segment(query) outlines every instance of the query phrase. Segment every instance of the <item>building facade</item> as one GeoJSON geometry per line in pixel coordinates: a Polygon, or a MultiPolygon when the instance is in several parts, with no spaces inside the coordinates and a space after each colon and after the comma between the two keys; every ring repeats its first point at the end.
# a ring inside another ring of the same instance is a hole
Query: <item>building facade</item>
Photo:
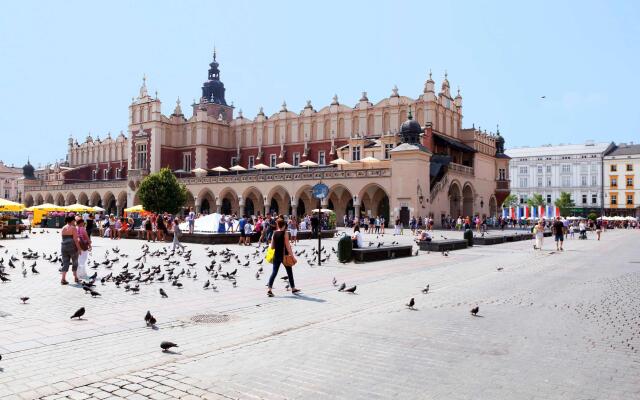
{"type": "Polygon", "coordinates": [[[547,204],[554,204],[555,200],[559,198],[561,192],[569,192],[577,210],[584,212],[601,208],[603,204],[603,158],[606,152],[613,148],[613,143],[596,143],[588,140],[585,144],[565,144],[553,146],[527,147],[507,149],[506,153],[511,159],[510,164],[511,192],[516,195],[519,203],[523,204],[535,194],[541,194],[547,204]]]}
{"type": "Polygon", "coordinates": [[[215,51],[199,100],[191,105],[192,116],[185,116],[179,98],[171,115],[163,115],[160,98],[149,95],[146,78],[129,107],[128,134],[102,140],[88,136],[81,144],[70,137],[66,164],[58,166],[57,173],[30,186],[25,198],[27,205],[48,201],[59,204],[79,203],[102,206],[117,213],[128,205],[138,204],[136,192],[143,177],[164,167],[170,167],[189,190],[189,205],[201,211],[249,214],[270,212],[305,214],[317,206],[310,194],[310,187],[322,179],[330,188],[330,196],[322,204],[335,210],[340,222],[343,215],[385,215],[390,222],[400,217],[404,222],[411,216],[432,216],[438,221],[448,215],[497,215],[497,205],[509,194],[508,173],[508,156],[504,154],[504,140],[500,134],[487,133],[475,128],[462,129],[462,97],[459,91],[453,96],[446,73],[438,93],[430,73],[418,97],[401,96],[395,86],[388,97],[373,104],[364,91],[358,103],[352,106],[341,104],[336,94],[329,105],[316,110],[310,101],[298,112],[289,110],[285,102],[279,111],[267,116],[261,107],[255,118],[246,118],[241,109],[234,117],[234,107],[226,102],[224,85],[220,78],[220,70],[215,51]],[[214,167],[242,166],[248,170],[241,172],[211,172],[214,167]],[[349,164],[335,166],[332,162],[339,157],[349,164]],[[304,161],[313,161],[318,167],[301,167],[304,161]],[[290,168],[281,170],[275,166],[288,163],[290,168]],[[254,168],[260,164],[267,165],[267,170],[254,168]]]}
{"type": "Polygon", "coordinates": [[[631,143],[631,144],[620,143],[613,148],[604,156],[604,169],[605,179],[604,183],[605,203],[606,214],[614,216],[629,216],[640,217],[640,192],[639,188],[640,182],[640,145],[631,143]]]}
{"type": "Polygon", "coordinates": [[[0,196],[5,199],[16,202],[22,202],[23,189],[21,182],[23,176],[23,172],[21,168],[17,168],[13,166],[9,166],[0,161],[0,196]]]}

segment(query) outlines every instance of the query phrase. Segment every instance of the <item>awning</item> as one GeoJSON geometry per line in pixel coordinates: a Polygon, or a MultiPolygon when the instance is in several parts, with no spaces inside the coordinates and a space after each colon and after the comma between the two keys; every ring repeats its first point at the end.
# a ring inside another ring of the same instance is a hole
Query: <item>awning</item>
{"type": "Polygon", "coordinates": [[[447,136],[440,134],[434,132],[433,134],[436,139],[444,143],[444,144],[454,148],[463,152],[467,152],[474,153],[477,151],[469,146],[457,140],[447,136]]]}

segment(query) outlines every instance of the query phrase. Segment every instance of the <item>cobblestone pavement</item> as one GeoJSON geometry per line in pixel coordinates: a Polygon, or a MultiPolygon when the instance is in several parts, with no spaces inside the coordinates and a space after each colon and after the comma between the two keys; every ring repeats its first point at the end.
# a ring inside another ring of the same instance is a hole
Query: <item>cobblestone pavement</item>
{"type": "MultiPolygon", "coordinates": [[[[246,268],[232,260],[222,271],[238,269],[237,288],[225,279],[211,280],[203,266],[210,264],[203,245],[190,245],[198,278],[179,278],[185,288],[179,289],[167,283],[140,284],[140,294],[132,294],[109,283],[95,287],[103,296],[92,298],[75,285],[60,286],[57,266],[38,259],[39,274],[32,273],[26,260],[27,277],[21,275],[21,260],[15,269],[7,268],[11,281],[0,285],[0,398],[97,399],[113,398],[304,399],[640,399],[640,270],[639,231],[607,231],[602,241],[568,240],[564,252],[551,251],[553,244],[547,239],[544,251],[533,251],[530,241],[472,248],[450,253],[447,258],[438,253],[374,263],[338,265],[334,256],[323,267],[309,266],[305,260],[295,267],[296,283],[305,290],[303,296],[292,296],[278,279],[274,298],[266,298],[264,287],[270,267],[256,280],[257,258],[246,268]],[[356,294],[339,293],[332,284],[332,279],[358,286],[356,294]],[[165,339],[180,344],[174,353],[162,353],[158,344],[165,339]],[[156,329],[147,328],[142,318],[149,309],[158,320],[156,329]],[[82,305],[87,311],[84,320],[69,320],[69,316],[82,305]],[[217,291],[201,288],[208,278],[217,285],[217,291]],[[415,311],[404,306],[412,296],[416,301],[415,311]],[[479,304],[479,317],[470,316],[469,309],[479,304]],[[164,287],[170,298],[162,300],[157,288],[164,287]],[[28,304],[21,304],[19,296],[30,296],[28,304]],[[420,293],[426,283],[430,284],[429,294],[420,293]]],[[[49,253],[59,248],[57,231],[21,239],[0,241],[0,257],[7,258],[28,248],[49,253]]],[[[127,261],[132,268],[143,242],[96,239],[93,257],[101,262],[105,251],[117,245],[128,256],[111,269],[117,273],[127,261]]],[[[256,250],[228,245],[245,262],[244,255],[256,250]]],[[[377,240],[409,242],[411,238],[386,236],[377,240]]],[[[166,263],[162,258],[148,258],[145,267],[166,263]]],[[[295,246],[309,252],[316,242],[307,241],[295,246]]],[[[99,278],[110,272],[103,266],[97,269],[99,278]]],[[[335,245],[335,240],[324,241],[327,249],[335,245]]],[[[152,251],[166,246],[151,242],[152,251]]],[[[184,262],[175,269],[190,268],[184,262]]],[[[211,246],[218,251],[227,246],[211,246]]]]}

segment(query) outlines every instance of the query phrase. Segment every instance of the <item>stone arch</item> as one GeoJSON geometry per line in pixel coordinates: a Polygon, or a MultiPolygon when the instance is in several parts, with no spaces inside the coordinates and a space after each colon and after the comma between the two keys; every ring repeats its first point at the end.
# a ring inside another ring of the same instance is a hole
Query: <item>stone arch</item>
{"type": "Polygon", "coordinates": [[[389,202],[389,196],[385,189],[380,185],[376,183],[370,183],[363,187],[358,195],[360,200],[362,214],[363,212],[365,216],[374,216],[372,217],[380,216],[384,217],[388,226],[390,221],[389,202]]]}
{"type": "Polygon", "coordinates": [[[85,192],[81,192],[78,196],[78,203],[79,203],[86,206],[89,204],[89,200],[87,195],[85,192]]]}
{"type": "Polygon", "coordinates": [[[34,205],[34,199],[32,195],[31,194],[27,194],[24,198],[24,204],[28,207],[30,207],[34,205]]]}
{"type": "Polygon", "coordinates": [[[489,200],[489,216],[495,218],[498,216],[498,212],[497,203],[496,197],[493,195],[492,194],[489,200]]]}
{"type": "Polygon", "coordinates": [[[472,185],[467,181],[463,187],[462,194],[462,205],[463,215],[466,217],[473,217],[474,213],[474,190],[472,185]]]}
{"type": "Polygon", "coordinates": [[[317,199],[312,198],[312,187],[309,185],[303,185],[296,191],[295,196],[294,202],[296,203],[296,212],[297,216],[302,216],[306,214],[310,214],[312,209],[317,208],[317,199]]]}
{"type": "Polygon", "coordinates": [[[35,205],[40,205],[44,203],[44,199],[41,193],[38,193],[35,197],[35,205]]]}
{"type": "Polygon", "coordinates": [[[105,209],[105,213],[108,214],[113,214],[117,215],[118,214],[117,203],[115,195],[110,191],[107,191],[102,198],[102,205],[101,207],[105,209]]]}
{"type": "Polygon", "coordinates": [[[99,193],[97,192],[93,192],[90,197],[89,199],[90,201],[89,205],[94,206],[103,207],[103,204],[102,199],[99,193]]]}
{"type": "Polygon", "coordinates": [[[54,202],[54,198],[52,194],[51,193],[47,193],[44,198],[44,202],[46,203],[53,204],[54,202]]]}
{"type": "Polygon", "coordinates": [[[55,204],[59,206],[65,206],[65,199],[62,193],[58,193],[55,198],[55,204]]]}
{"type": "Polygon", "coordinates": [[[68,192],[66,198],[66,205],[71,205],[77,203],[77,199],[74,193],[72,192],[68,192]]]}
{"type": "Polygon", "coordinates": [[[197,198],[199,204],[199,208],[197,211],[204,214],[208,214],[215,210],[215,196],[210,189],[205,187],[198,193],[197,198]]]}
{"type": "Polygon", "coordinates": [[[282,214],[287,215],[291,213],[291,197],[287,190],[283,187],[281,185],[277,185],[271,189],[267,197],[267,203],[269,206],[268,212],[271,214],[282,214]]]}
{"type": "Polygon", "coordinates": [[[449,203],[449,210],[451,218],[457,219],[460,216],[462,216],[462,210],[461,205],[462,199],[462,195],[459,182],[454,180],[450,184],[448,192],[449,203]]]}
{"type": "Polygon", "coordinates": [[[116,207],[117,205],[118,215],[124,215],[124,209],[128,207],[127,200],[127,193],[126,191],[122,191],[118,193],[116,207]]]}
{"type": "MultiPolygon", "coordinates": [[[[327,201],[327,208],[332,209],[336,214],[336,222],[341,225],[343,224],[344,216],[347,215],[351,217],[356,214],[353,201],[353,196],[350,190],[345,186],[341,184],[337,184],[330,187],[329,194],[327,201]]],[[[317,203],[311,203],[315,205],[309,209],[316,209],[317,203]]]]}
{"type": "Polygon", "coordinates": [[[238,196],[234,189],[226,186],[219,194],[216,200],[217,212],[224,214],[237,214],[239,210],[239,201],[238,196]]]}
{"type": "Polygon", "coordinates": [[[253,186],[251,186],[243,191],[242,197],[244,202],[244,214],[249,216],[263,214],[264,208],[264,199],[263,195],[259,189],[253,186]]]}

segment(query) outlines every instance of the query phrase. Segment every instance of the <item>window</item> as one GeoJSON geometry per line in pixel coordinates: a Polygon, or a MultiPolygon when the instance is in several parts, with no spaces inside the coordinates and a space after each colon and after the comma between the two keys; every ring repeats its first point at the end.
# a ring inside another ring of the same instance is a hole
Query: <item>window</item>
{"type": "Polygon", "coordinates": [[[108,180],[108,169],[104,169],[103,172],[103,180],[108,180]]]}
{"type": "Polygon", "coordinates": [[[571,165],[569,164],[562,164],[561,171],[563,173],[570,173],[571,171],[571,165]]]}
{"type": "Polygon", "coordinates": [[[548,204],[550,204],[552,200],[551,195],[547,195],[546,198],[547,205],[548,204]]]}
{"type": "Polygon", "coordinates": [[[542,174],[543,172],[543,167],[542,165],[538,165],[537,168],[537,172],[538,174],[542,174]]]}
{"type": "Polygon", "coordinates": [[[118,168],[116,170],[116,175],[115,179],[121,179],[121,170],[122,169],[118,168]]]}
{"type": "MultiPolygon", "coordinates": [[[[319,151],[318,154],[318,164],[322,166],[326,165],[326,162],[325,151],[319,151]]],[[[359,147],[358,148],[359,150],[359,147]]]]}
{"type": "Polygon", "coordinates": [[[546,168],[546,173],[549,174],[552,172],[552,167],[551,165],[547,165],[546,168]]]}
{"type": "Polygon", "coordinates": [[[528,181],[527,177],[521,177],[519,180],[519,186],[523,188],[527,187],[528,185],[528,181]]]}
{"type": "Polygon", "coordinates": [[[384,159],[390,159],[390,151],[396,146],[393,144],[385,144],[384,147],[384,159]]]}
{"type": "Polygon", "coordinates": [[[543,178],[540,176],[538,176],[537,179],[537,185],[538,187],[542,187],[543,183],[543,178]]]}
{"type": "Polygon", "coordinates": [[[525,202],[525,198],[523,197],[522,196],[519,200],[520,204],[523,204],[525,202]]]}
{"type": "Polygon", "coordinates": [[[248,161],[248,167],[249,169],[253,169],[255,164],[255,156],[249,156],[248,161]]]}
{"type": "Polygon", "coordinates": [[[91,179],[93,180],[97,180],[97,172],[96,170],[92,170],[91,173],[91,179]]]}
{"type": "Polygon", "coordinates": [[[237,156],[233,156],[232,158],[231,156],[231,166],[235,166],[238,165],[238,158],[237,156]]]}
{"type": "Polygon", "coordinates": [[[633,206],[634,204],[634,197],[633,193],[627,193],[626,196],[626,205],[629,206],[633,206]]]}
{"type": "Polygon", "coordinates": [[[359,161],[361,158],[361,151],[360,146],[353,146],[352,149],[352,161],[359,161]]]}
{"type": "Polygon", "coordinates": [[[593,204],[597,204],[597,194],[592,194],[592,196],[591,203],[593,204]]]}
{"type": "Polygon", "coordinates": [[[587,204],[587,196],[586,194],[582,194],[582,204],[587,204]]]}
{"type": "Polygon", "coordinates": [[[591,186],[597,186],[597,177],[596,175],[592,175],[591,178],[591,186]]]}
{"type": "Polygon", "coordinates": [[[630,171],[629,172],[633,171],[633,165],[631,164],[626,164],[626,171],[630,171]]]}
{"type": "Polygon", "coordinates": [[[610,201],[611,205],[617,205],[617,194],[610,194],[610,199],[611,199],[610,201]]]}
{"type": "Polygon", "coordinates": [[[571,185],[571,176],[562,176],[562,186],[565,187],[570,187],[571,185]]]}
{"type": "Polygon", "coordinates": [[[581,186],[587,186],[587,177],[586,175],[582,175],[581,178],[581,186]]]}
{"type": "Polygon", "coordinates": [[[616,164],[612,164],[610,167],[610,171],[612,172],[616,172],[617,170],[617,166],[616,164]]]}
{"type": "Polygon", "coordinates": [[[634,177],[632,176],[626,176],[626,187],[629,188],[633,188],[634,186],[634,177]]]}
{"type": "Polygon", "coordinates": [[[147,145],[145,144],[138,144],[136,147],[136,165],[137,169],[146,169],[147,167],[147,145]]]}
{"type": "Polygon", "coordinates": [[[528,167],[526,166],[520,166],[519,169],[519,173],[522,174],[527,174],[528,172],[528,167]]]}
{"type": "Polygon", "coordinates": [[[188,153],[183,153],[183,161],[182,168],[185,172],[189,172],[192,170],[191,159],[191,154],[190,152],[188,153]]]}
{"type": "Polygon", "coordinates": [[[552,179],[553,178],[549,177],[547,179],[547,187],[551,187],[552,185],[552,179]]]}
{"type": "Polygon", "coordinates": [[[293,152],[293,165],[295,166],[299,166],[300,162],[300,154],[299,152],[295,152],[294,154],[293,152]]]}
{"type": "Polygon", "coordinates": [[[562,156],[561,159],[565,160],[570,159],[572,158],[569,156],[562,156]]]}
{"type": "Polygon", "coordinates": [[[273,168],[277,167],[276,166],[277,161],[277,157],[276,154],[271,154],[270,157],[270,162],[269,166],[273,168]]]}
{"type": "Polygon", "coordinates": [[[501,180],[506,180],[506,170],[507,169],[501,168],[498,170],[499,174],[498,179],[501,180]]]}
{"type": "Polygon", "coordinates": [[[617,178],[615,177],[610,177],[610,186],[613,187],[617,187],[617,178]]]}

